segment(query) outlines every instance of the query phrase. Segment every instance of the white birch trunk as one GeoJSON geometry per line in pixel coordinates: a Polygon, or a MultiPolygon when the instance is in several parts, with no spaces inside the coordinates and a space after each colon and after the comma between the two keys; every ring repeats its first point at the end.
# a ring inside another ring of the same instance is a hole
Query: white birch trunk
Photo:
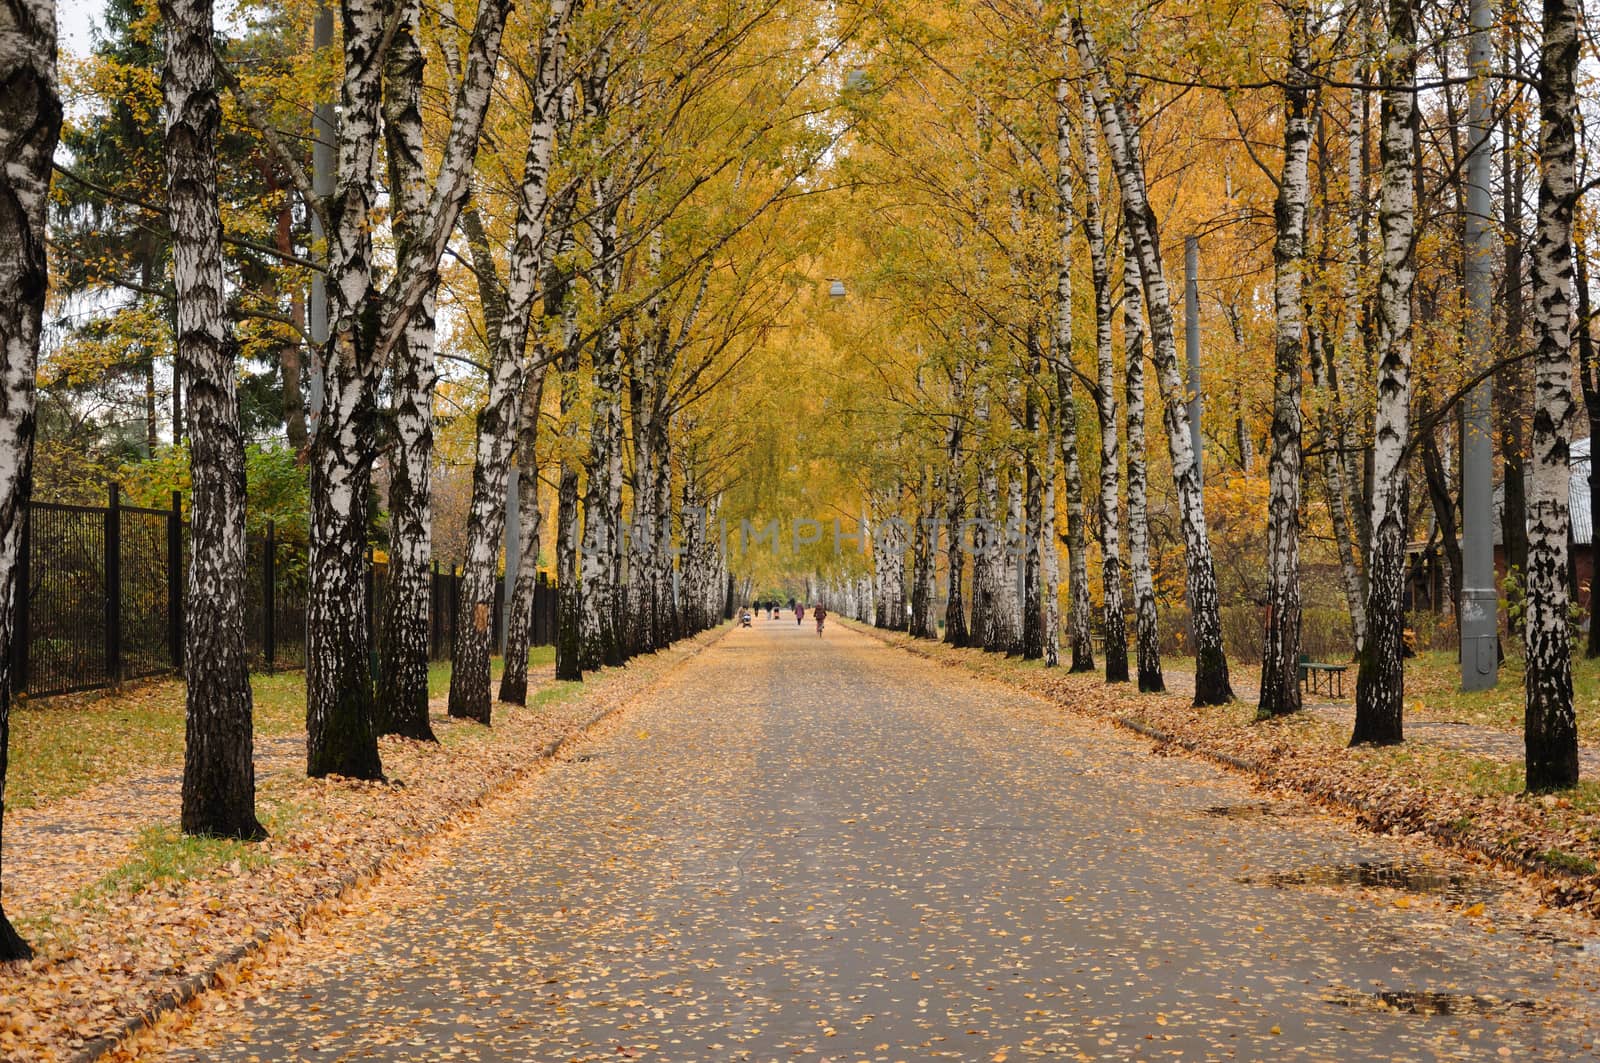
{"type": "Polygon", "coordinates": [[[945,496],[944,509],[947,532],[947,594],[944,641],[954,646],[967,646],[970,640],[966,619],[963,588],[966,553],[963,547],[963,526],[965,522],[964,425],[966,394],[966,367],[958,356],[950,373],[950,409],[945,452],[945,496]]]}
{"type": "Polygon", "coordinates": [[[1158,225],[1147,198],[1137,123],[1121,101],[1113,99],[1103,65],[1084,26],[1075,22],[1073,28],[1115,174],[1122,191],[1125,221],[1139,263],[1147,322],[1152,342],[1152,359],[1163,400],[1168,447],[1179,504],[1186,559],[1186,589],[1195,638],[1195,705],[1225,704],[1233,698],[1222,639],[1217,585],[1201,489],[1200,472],[1191,440],[1185,385],[1179,374],[1170,294],[1162,269],[1158,225]]]}
{"type": "Polygon", "coordinates": [[[1146,412],[1144,376],[1144,324],[1142,289],[1137,258],[1125,230],[1124,249],[1123,291],[1129,548],[1134,603],[1138,689],[1145,693],[1165,691],[1159,647],[1159,623],[1149,545],[1145,427],[1146,412]]]}
{"type": "Polygon", "coordinates": [[[538,581],[538,561],[541,543],[542,516],[539,504],[539,426],[547,364],[541,364],[532,371],[525,382],[517,443],[518,485],[521,502],[519,515],[517,568],[508,615],[502,675],[497,697],[500,702],[522,705],[526,703],[529,641],[533,607],[538,581]]]}
{"type": "Polygon", "coordinates": [[[1096,403],[1100,434],[1100,540],[1102,548],[1103,624],[1106,681],[1110,683],[1128,682],[1129,670],[1121,553],[1120,515],[1121,470],[1112,321],[1112,298],[1110,270],[1102,213],[1100,153],[1094,133],[1096,117],[1091,97],[1083,96],[1084,123],[1083,152],[1085,161],[1084,228],[1089,248],[1095,301],[1097,381],[1096,403]]]}
{"type": "Polygon", "coordinates": [[[1289,38],[1288,73],[1285,84],[1284,153],[1275,208],[1276,237],[1274,247],[1275,379],[1269,480],[1267,566],[1267,617],[1257,715],[1263,717],[1285,715],[1301,708],[1298,673],[1302,605],[1299,578],[1299,540],[1301,477],[1301,386],[1304,338],[1303,276],[1309,197],[1309,162],[1312,128],[1311,28],[1309,7],[1297,0],[1286,8],[1289,38]]]}
{"type": "Polygon", "coordinates": [[[1071,289],[1073,189],[1071,179],[1071,111],[1073,95],[1070,80],[1063,75],[1056,83],[1057,170],[1057,213],[1060,230],[1057,269],[1057,299],[1053,354],[1056,383],[1057,415],[1066,505],[1069,592],[1067,626],[1072,672],[1093,671],[1094,667],[1086,554],[1085,515],[1078,448],[1077,415],[1074,392],[1071,289]]]}
{"type": "Polygon", "coordinates": [[[449,715],[489,724],[492,710],[490,668],[492,617],[511,460],[515,449],[527,364],[526,350],[533,305],[547,248],[548,177],[556,139],[571,0],[551,0],[539,45],[532,88],[531,117],[512,245],[508,261],[504,315],[491,349],[487,400],[477,416],[473,492],[469,510],[448,703],[449,715]]]}
{"type": "Polygon", "coordinates": [[[1368,565],[1367,638],[1362,650],[1357,681],[1356,714],[1352,743],[1393,744],[1403,740],[1403,598],[1406,561],[1406,449],[1409,438],[1412,346],[1411,300],[1414,282],[1415,184],[1414,164],[1416,36],[1414,0],[1389,0],[1387,7],[1387,38],[1382,72],[1381,139],[1382,172],[1379,223],[1382,252],[1376,312],[1378,362],[1370,525],[1372,530],[1368,565]]]}
{"type": "Polygon", "coordinates": [[[455,100],[444,152],[421,230],[428,234],[398,266],[396,285],[385,293],[374,289],[371,234],[382,104],[382,54],[390,6],[375,0],[343,0],[344,67],[337,139],[338,172],[332,197],[321,207],[328,220],[329,339],[322,352],[324,401],[312,444],[309,587],[306,613],[307,771],[312,776],[382,777],[375,732],[366,584],[368,496],[376,453],[377,384],[390,347],[399,340],[421,300],[435,285],[439,259],[459,216],[492,88],[509,0],[487,0],[477,13],[465,72],[455,100]]]}
{"type": "Polygon", "coordinates": [[[228,323],[215,147],[221,120],[211,0],[164,0],[166,62],[163,74],[166,166],[176,310],[176,353],[188,386],[192,485],[190,558],[185,600],[186,735],[180,824],[186,834],[247,838],[265,834],[255,815],[252,703],[244,640],[244,584],[246,564],[244,447],[236,394],[237,341],[228,323]]]}
{"type": "MultiPolygon", "coordinates": [[[[428,718],[431,592],[431,491],[434,391],[436,387],[434,293],[431,289],[419,300],[394,351],[392,377],[395,440],[390,465],[389,506],[389,560],[382,616],[383,633],[375,711],[376,731],[422,740],[435,740],[428,718]]],[[[404,0],[388,51],[384,108],[389,183],[397,206],[393,224],[401,258],[425,236],[418,227],[424,222],[429,193],[425,169],[421,101],[425,64],[419,43],[421,0],[404,0]]]]}
{"type": "Polygon", "coordinates": [[[1535,345],[1532,469],[1528,501],[1528,566],[1525,622],[1525,744],[1527,789],[1533,792],[1574,787],[1579,781],[1578,739],[1573,705],[1568,580],[1568,545],[1570,533],[1569,452],[1572,419],[1573,212],[1577,194],[1575,122],[1576,107],[1575,74],[1578,62],[1581,9],[1574,0],[1544,0],[1539,70],[1540,113],[1538,218],[1531,263],[1535,345]]]}

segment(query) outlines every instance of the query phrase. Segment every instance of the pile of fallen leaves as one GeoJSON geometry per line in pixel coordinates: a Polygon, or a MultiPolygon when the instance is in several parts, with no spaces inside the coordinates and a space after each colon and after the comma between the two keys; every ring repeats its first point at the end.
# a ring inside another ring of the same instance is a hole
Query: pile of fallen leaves
{"type": "Polygon", "coordinates": [[[146,1016],[174,1005],[215,981],[226,981],[231,965],[262,945],[294,935],[316,911],[335,907],[351,887],[399,861],[420,854],[428,842],[491,796],[543,769],[563,746],[662,678],[724,632],[716,629],[622,668],[592,675],[579,693],[531,710],[498,705],[492,729],[435,716],[438,745],[386,737],[381,746],[386,782],[275,777],[259,798],[265,820],[279,810],[281,827],[242,860],[235,860],[187,878],[157,880],[134,887],[79,891],[43,912],[24,912],[42,931],[32,940],[39,955],[31,962],[0,967],[0,1057],[8,1061],[92,1058],[146,1016]]]}
{"type": "MultiPolygon", "coordinates": [[[[961,668],[1053,702],[1077,713],[1103,718],[1148,736],[1161,748],[1184,750],[1253,776],[1263,788],[1298,793],[1328,807],[1354,816],[1363,826],[1380,833],[1427,835],[1451,848],[1535,876],[1549,902],[1582,907],[1600,917],[1600,875],[1592,870],[1600,858],[1600,816],[1573,807],[1572,801],[1556,795],[1482,794],[1444,785],[1402,761],[1344,747],[1345,733],[1308,714],[1257,723],[1248,707],[1195,708],[1187,697],[1170,694],[1141,694],[1131,685],[1108,686],[1098,673],[1071,674],[1064,668],[1048,669],[974,649],[965,649],[862,626],[860,630],[931,660],[961,668]]],[[[1413,748],[1418,759],[1451,751],[1419,745],[1413,748]]]]}

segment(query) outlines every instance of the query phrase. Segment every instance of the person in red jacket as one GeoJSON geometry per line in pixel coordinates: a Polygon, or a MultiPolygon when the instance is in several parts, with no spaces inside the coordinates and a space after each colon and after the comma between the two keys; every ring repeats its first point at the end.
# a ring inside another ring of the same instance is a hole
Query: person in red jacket
{"type": "Polygon", "coordinates": [[[816,623],[817,632],[820,637],[823,633],[823,629],[827,611],[820,602],[814,606],[813,613],[816,623]]]}
{"type": "Polygon", "coordinates": [[[805,610],[803,603],[796,601],[794,608],[797,626],[799,626],[803,621],[805,610]]]}

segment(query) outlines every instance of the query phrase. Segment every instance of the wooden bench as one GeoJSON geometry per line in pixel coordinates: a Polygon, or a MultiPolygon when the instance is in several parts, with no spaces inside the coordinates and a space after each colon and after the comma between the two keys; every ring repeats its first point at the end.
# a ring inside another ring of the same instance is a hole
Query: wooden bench
{"type": "Polygon", "coordinates": [[[1343,678],[1348,666],[1336,664],[1311,661],[1307,655],[1302,654],[1298,661],[1298,674],[1301,687],[1313,694],[1320,693],[1330,697],[1343,698],[1343,678]]]}

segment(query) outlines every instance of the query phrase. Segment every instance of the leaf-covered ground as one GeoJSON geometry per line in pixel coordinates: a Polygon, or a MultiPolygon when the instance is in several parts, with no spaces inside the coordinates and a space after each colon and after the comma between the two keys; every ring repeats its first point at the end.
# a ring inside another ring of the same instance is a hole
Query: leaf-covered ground
{"type": "Polygon", "coordinates": [[[734,631],[579,744],[558,768],[507,790],[423,855],[349,895],[340,907],[231,973],[228,984],[122,1048],[123,1056],[181,1060],[346,1058],[412,1060],[965,1060],[1133,1058],[1572,1058],[1593,1053],[1599,971],[1587,916],[1548,908],[1524,881],[1448,855],[1421,837],[1373,835],[1295,798],[1264,800],[1245,778],[1115,729],[1105,719],[956,668],[940,668],[838,625],[825,637],[780,621],[734,631]]]}
{"type": "MultiPolygon", "coordinates": [[[[449,719],[437,703],[432,716],[439,745],[385,738],[380,745],[388,781],[379,784],[303,778],[303,737],[279,736],[260,740],[258,804],[271,837],[262,844],[186,838],[176,831],[181,748],[176,762],[133,758],[137,770],[7,817],[5,864],[6,909],[40,954],[35,960],[0,970],[0,1060],[71,1059],[186,984],[207,979],[212,969],[239,951],[289,932],[320,904],[337,908],[341,892],[379,867],[419,851],[490,793],[549,763],[545,751],[667,674],[717,636],[714,632],[628,666],[595,674],[584,684],[559,684],[536,671],[527,709],[497,705],[492,729],[449,719]]],[[[67,714],[90,710],[70,704],[67,714]]]]}
{"type": "MultiPolygon", "coordinates": [[[[1520,758],[1520,736],[1487,722],[1492,716],[1458,720],[1438,707],[1415,706],[1407,744],[1386,748],[1347,749],[1352,709],[1323,701],[1292,717],[1257,723],[1252,696],[1223,707],[1196,709],[1191,704],[1192,676],[1175,671],[1166,695],[1141,695],[1130,685],[1107,686],[1097,673],[1071,674],[1037,664],[863,628],[878,638],[922,656],[1035,693],[1074,710],[1147,729],[1202,754],[1244,767],[1264,784],[1330,803],[1382,831],[1425,834],[1454,848],[1540,874],[1547,897],[1556,903],[1581,905],[1600,917],[1600,770],[1565,795],[1526,796],[1520,758]]],[[[1503,690],[1475,696],[1481,701],[1505,699],[1503,690]]],[[[1597,751],[1586,745],[1584,763],[1594,765],[1597,751]]],[[[1247,680],[1235,687],[1251,696],[1247,680]]]]}

